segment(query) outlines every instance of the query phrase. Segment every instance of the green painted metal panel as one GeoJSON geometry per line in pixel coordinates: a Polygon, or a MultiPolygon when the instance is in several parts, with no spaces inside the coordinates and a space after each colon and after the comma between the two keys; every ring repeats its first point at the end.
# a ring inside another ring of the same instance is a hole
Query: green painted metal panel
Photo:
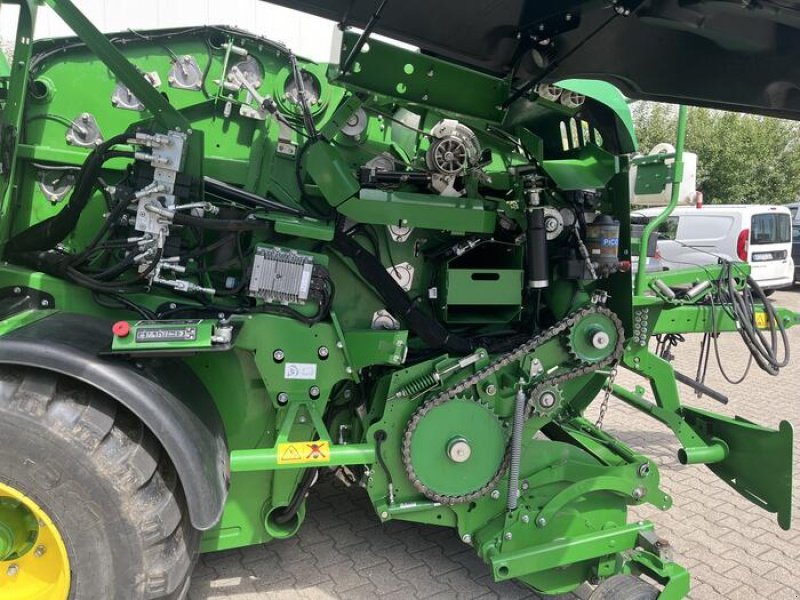
{"type": "MultiPolygon", "coordinates": [[[[509,80],[491,76],[434,57],[403,49],[372,38],[358,55],[354,64],[348,73],[342,74],[336,64],[332,66],[331,76],[337,81],[349,86],[405,101],[420,103],[467,116],[497,122],[502,120],[504,113],[502,105],[508,95],[510,84],[509,80]],[[459,90],[469,90],[468,94],[452,93],[459,90]]],[[[341,65],[359,38],[357,33],[348,32],[343,35],[340,61],[341,65]]]]}
{"type": "Polygon", "coordinates": [[[495,226],[496,214],[485,207],[483,200],[466,197],[460,198],[408,192],[388,192],[370,189],[361,189],[357,198],[352,198],[338,208],[342,214],[367,223],[441,229],[457,232],[480,233],[491,233],[495,226]]]}

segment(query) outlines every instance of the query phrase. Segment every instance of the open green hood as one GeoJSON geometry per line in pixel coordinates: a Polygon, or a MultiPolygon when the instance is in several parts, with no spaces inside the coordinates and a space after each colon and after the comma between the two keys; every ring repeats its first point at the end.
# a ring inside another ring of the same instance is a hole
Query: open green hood
{"type": "MultiPolygon", "coordinates": [[[[519,86],[531,81],[551,82],[571,78],[594,78],[609,81],[633,98],[700,105],[800,119],[800,0],[397,0],[389,0],[373,31],[420,47],[423,51],[501,76],[512,73],[519,86]]],[[[276,3],[325,17],[353,27],[364,27],[382,0],[270,0],[276,3]]]]}

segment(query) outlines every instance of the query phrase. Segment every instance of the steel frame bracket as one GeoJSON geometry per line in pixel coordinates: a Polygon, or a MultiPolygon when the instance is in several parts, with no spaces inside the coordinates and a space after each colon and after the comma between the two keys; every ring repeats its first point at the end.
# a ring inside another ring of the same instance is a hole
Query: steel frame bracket
{"type": "Polygon", "coordinates": [[[560,538],[547,543],[511,552],[491,555],[488,560],[495,581],[502,581],[561,567],[566,564],[571,564],[605,557],[636,548],[641,533],[654,530],[653,523],[642,521],[623,526],[574,537],[560,538]]]}

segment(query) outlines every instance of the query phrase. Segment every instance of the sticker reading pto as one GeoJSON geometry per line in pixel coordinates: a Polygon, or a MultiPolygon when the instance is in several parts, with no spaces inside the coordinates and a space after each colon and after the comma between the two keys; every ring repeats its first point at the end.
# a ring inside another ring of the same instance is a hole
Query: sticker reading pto
{"type": "Polygon", "coordinates": [[[297,464],[330,463],[330,449],[329,442],[316,440],[318,441],[283,443],[278,444],[277,453],[277,464],[297,464]]]}
{"type": "Polygon", "coordinates": [[[312,380],[316,379],[317,373],[317,365],[313,363],[286,363],[284,370],[284,379],[305,380],[312,380]]]}

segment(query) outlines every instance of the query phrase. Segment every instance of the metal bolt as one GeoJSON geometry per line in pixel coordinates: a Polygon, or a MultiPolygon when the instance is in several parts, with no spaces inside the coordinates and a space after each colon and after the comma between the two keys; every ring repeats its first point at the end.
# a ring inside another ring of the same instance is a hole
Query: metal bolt
{"type": "Polygon", "coordinates": [[[462,541],[467,544],[471,544],[472,539],[470,534],[464,534],[462,537],[462,541]]]}
{"type": "Polygon", "coordinates": [[[447,450],[449,458],[456,463],[463,463],[470,459],[471,453],[471,448],[468,442],[464,438],[460,438],[452,441],[449,445],[447,450]]]}
{"type": "Polygon", "coordinates": [[[603,331],[599,331],[592,336],[592,344],[594,348],[601,350],[607,348],[610,343],[610,337],[607,333],[603,331]]]}
{"type": "Polygon", "coordinates": [[[321,346],[318,350],[318,354],[319,358],[324,359],[328,358],[329,354],[329,349],[325,346],[321,346]]]}
{"type": "Polygon", "coordinates": [[[169,305],[169,309],[172,310],[176,309],[177,308],[177,304],[175,303],[170,303],[169,305]]]}
{"type": "Polygon", "coordinates": [[[521,522],[525,524],[528,524],[530,520],[529,516],[527,515],[522,515],[521,518],[521,522]]]}
{"type": "Polygon", "coordinates": [[[309,390],[309,395],[312,399],[316,399],[320,397],[320,388],[317,386],[312,386],[309,390]]]}
{"type": "Polygon", "coordinates": [[[338,349],[342,349],[344,347],[343,342],[339,341],[337,341],[336,346],[338,349]]]}
{"type": "Polygon", "coordinates": [[[20,294],[22,291],[21,287],[14,287],[13,290],[14,294],[20,294]]]}
{"type": "Polygon", "coordinates": [[[566,13],[564,19],[565,17],[565,21],[571,21],[573,17],[571,13],[566,13]]]}
{"type": "Polygon", "coordinates": [[[277,401],[279,405],[285,405],[288,403],[289,399],[288,393],[284,392],[280,392],[277,396],[277,401]]]}
{"type": "Polygon", "coordinates": [[[644,478],[648,476],[650,472],[650,468],[649,463],[644,463],[639,466],[638,473],[639,477],[644,478]]]}
{"type": "Polygon", "coordinates": [[[282,362],[285,358],[285,353],[280,349],[276,349],[273,353],[273,359],[277,362],[282,362]]]}
{"type": "Polygon", "coordinates": [[[495,500],[499,499],[500,495],[500,492],[497,490],[493,490],[490,495],[491,499],[495,500]]]}
{"type": "Polygon", "coordinates": [[[50,305],[49,301],[45,299],[44,298],[41,302],[41,306],[46,308],[47,307],[50,305]]]}
{"type": "Polygon", "coordinates": [[[547,524],[547,520],[543,517],[539,517],[536,521],[536,525],[541,528],[545,527],[547,524]]]}
{"type": "Polygon", "coordinates": [[[525,491],[529,489],[529,484],[528,480],[523,480],[521,486],[522,490],[525,491]]]}
{"type": "Polygon", "coordinates": [[[45,546],[44,545],[41,545],[37,546],[34,552],[34,555],[38,558],[42,557],[46,552],[47,551],[45,546]]]}
{"type": "Polygon", "coordinates": [[[495,384],[490,384],[486,386],[485,390],[486,394],[490,396],[494,396],[497,392],[497,388],[495,384]]]}
{"type": "Polygon", "coordinates": [[[631,495],[635,500],[639,500],[640,499],[645,495],[645,491],[644,488],[638,487],[633,490],[631,495]]]}
{"type": "Polygon", "coordinates": [[[511,541],[513,538],[513,536],[511,532],[506,532],[504,535],[504,539],[507,541],[511,541]]]}
{"type": "Polygon", "coordinates": [[[12,564],[8,567],[7,571],[7,575],[12,577],[17,575],[19,571],[19,566],[16,564],[12,564]]]}
{"type": "Polygon", "coordinates": [[[353,371],[352,367],[347,366],[345,370],[347,374],[352,374],[353,372],[353,371]]]}
{"type": "Polygon", "coordinates": [[[384,520],[388,519],[389,515],[389,513],[385,511],[383,511],[380,516],[382,517],[380,518],[384,520]]]}
{"type": "Polygon", "coordinates": [[[304,424],[307,422],[307,418],[303,415],[301,415],[298,419],[298,421],[300,424],[304,424]]]}
{"type": "Polygon", "coordinates": [[[555,405],[556,401],[555,395],[551,392],[546,392],[539,398],[539,404],[544,408],[551,408],[555,405]]]}

